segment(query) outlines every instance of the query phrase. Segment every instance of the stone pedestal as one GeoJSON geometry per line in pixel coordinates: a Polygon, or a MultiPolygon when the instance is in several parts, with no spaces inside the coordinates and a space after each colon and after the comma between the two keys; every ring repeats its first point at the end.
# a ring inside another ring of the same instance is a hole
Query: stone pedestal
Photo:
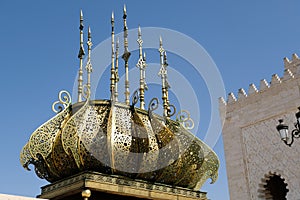
{"type": "Polygon", "coordinates": [[[165,200],[207,200],[206,194],[207,193],[179,187],[174,187],[158,183],[151,183],[141,180],[135,180],[120,176],[114,175],[108,175],[95,172],[84,172],[57,182],[42,187],[42,193],[37,197],[52,200],[83,200],[81,193],[83,190],[88,189],[92,192],[89,200],[140,200],[146,199],[165,200]]]}

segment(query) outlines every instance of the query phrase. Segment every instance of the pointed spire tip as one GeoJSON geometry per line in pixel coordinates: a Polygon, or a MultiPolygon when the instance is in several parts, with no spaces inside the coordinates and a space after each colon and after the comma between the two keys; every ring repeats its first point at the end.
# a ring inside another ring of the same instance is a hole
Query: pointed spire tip
{"type": "Polygon", "coordinates": [[[125,15],[126,13],[126,4],[124,4],[123,11],[125,15]]]}
{"type": "Polygon", "coordinates": [[[126,6],[124,3],[123,14],[123,19],[126,19],[127,15],[126,6]]]}
{"type": "Polygon", "coordinates": [[[91,37],[91,29],[89,25],[88,30],[88,38],[90,41],[91,37]]]}

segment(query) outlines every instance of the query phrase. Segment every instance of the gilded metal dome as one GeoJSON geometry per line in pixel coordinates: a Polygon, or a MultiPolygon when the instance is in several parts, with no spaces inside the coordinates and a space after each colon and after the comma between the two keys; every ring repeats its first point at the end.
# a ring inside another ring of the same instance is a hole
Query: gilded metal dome
{"type": "MultiPolygon", "coordinates": [[[[185,118],[179,114],[176,120],[170,119],[172,105],[170,105],[168,97],[167,66],[165,51],[162,46],[162,39],[160,39],[160,46],[159,50],[161,58],[162,96],[164,112],[163,117],[152,112],[157,108],[158,99],[154,98],[149,102],[148,111],[144,107],[144,90],[146,85],[144,73],[146,68],[145,59],[142,55],[142,48],[141,31],[139,27],[140,60],[137,65],[141,71],[139,92],[134,92],[132,105],[129,101],[129,87],[128,80],[125,81],[126,98],[125,103],[118,102],[117,98],[118,68],[118,41],[114,51],[114,34],[112,30],[112,43],[111,92],[111,100],[90,100],[90,75],[92,71],[90,58],[91,42],[91,33],[89,28],[88,41],[87,84],[82,85],[82,59],[84,54],[82,34],[83,20],[81,12],[80,23],[80,34],[81,38],[79,55],[80,65],[78,83],[78,102],[72,105],[70,94],[65,91],[59,92],[59,100],[53,104],[52,109],[56,112],[55,116],[46,122],[33,132],[27,144],[23,147],[20,157],[20,161],[23,167],[29,170],[29,165],[34,164],[36,175],[47,180],[51,183],[84,171],[94,171],[106,174],[119,175],[133,179],[139,179],[198,190],[207,179],[211,178],[213,183],[217,178],[219,165],[218,157],[210,148],[188,130],[188,123],[192,122],[189,117],[185,118]],[[135,106],[140,99],[140,109],[135,106]]],[[[126,9],[124,9],[124,52],[123,57],[128,74],[128,61],[130,54],[127,47],[127,40],[126,9]]],[[[112,28],[114,19],[112,14],[112,28]]]]}

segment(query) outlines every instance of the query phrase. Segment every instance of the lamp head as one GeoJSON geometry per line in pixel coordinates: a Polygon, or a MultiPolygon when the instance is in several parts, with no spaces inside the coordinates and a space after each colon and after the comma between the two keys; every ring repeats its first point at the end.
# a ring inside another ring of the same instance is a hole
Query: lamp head
{"type": "Polygon", "coordinates": [[[295,115],[295,116],[297,120],[298,128],[300,124],[300,107],[298,107],[298,111],[295,115]]]}
{"type": "MultiPolygon", "coordinates": [[[[278,127],[276,127],[282,140],[285,141],[287,141],[289,136],[288,133],[288,127],[287,125],[283,123],[283,119],[280,119],[279,121],[279,125],[276,126],[278,127]]],[[[300,113],[299,114],[300,116],[300,113]]]]}

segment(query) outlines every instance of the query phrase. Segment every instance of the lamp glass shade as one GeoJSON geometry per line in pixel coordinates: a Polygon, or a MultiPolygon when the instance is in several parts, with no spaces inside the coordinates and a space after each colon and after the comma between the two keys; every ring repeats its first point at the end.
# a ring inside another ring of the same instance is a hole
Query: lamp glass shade
{"type": "Polygon", "coordinates": [[[283,129],[279,130],[279,132],[280,136],[283,141],[287,141],[289,136],[288,133],[288,129],[283,129]]]}
{"type": "Polygon", "coordinates": [[[284,124],[283,125],[283,121],[281,118],[279,121],[279,125],[277,125],[276,129],[278,130],[280,137],[282,140],[287,141],[289,136],[288,131],[288,126],[284,124]]]}

